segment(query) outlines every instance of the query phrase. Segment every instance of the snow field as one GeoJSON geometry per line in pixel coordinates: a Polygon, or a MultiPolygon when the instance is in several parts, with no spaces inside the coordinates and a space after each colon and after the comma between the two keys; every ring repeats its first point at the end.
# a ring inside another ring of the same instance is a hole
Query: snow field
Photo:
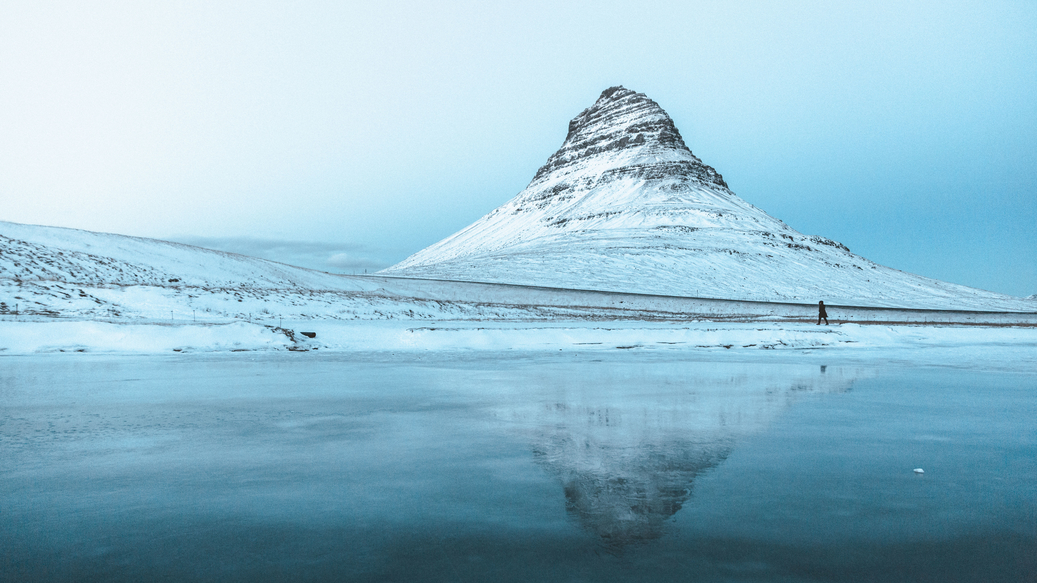
{"type": "Polygon", "coordinates": [[[758,359],[777,352],[807,354],[845,360],[899,360],[956,366],[974,366],[985,361],[1001,368],[1037,372],[1037,327],[894,326],[847,324],[828,326],[798,323],[680,323],[612,322],[595,324],[581,321],[535,322],[468,322],[360,321],[308,320],[283,322],[283,329],[273,324],[238,322],[227,324],[152,324],[73,321],[0,322],[0,355],[71,352],[143,354],[250,351],[313,351],[344,353],[397,352],[410,354],[465,351],[516,352],[647,353],[704,358],[724,358],[728,355],[758,359]],[[301,332],[316,332],[314,339],[303,337],[301,332]]]}

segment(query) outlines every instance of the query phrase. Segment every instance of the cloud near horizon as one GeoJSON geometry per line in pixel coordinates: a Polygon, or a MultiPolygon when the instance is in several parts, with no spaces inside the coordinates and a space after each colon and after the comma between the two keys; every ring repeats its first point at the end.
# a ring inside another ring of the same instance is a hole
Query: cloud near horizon
{"type": "Polygon", "coordinates": [[[173,241],[190,245],[265,259],[299,267],[339,273],[351,273],[365,270],[372,272],[389,267],[403,258],[401,253],[393,250],[373,248],[369,246],[353,243],[331,243],[263,238],[239,237],[202,237],[187,236],[171,238],[173,241]]]}

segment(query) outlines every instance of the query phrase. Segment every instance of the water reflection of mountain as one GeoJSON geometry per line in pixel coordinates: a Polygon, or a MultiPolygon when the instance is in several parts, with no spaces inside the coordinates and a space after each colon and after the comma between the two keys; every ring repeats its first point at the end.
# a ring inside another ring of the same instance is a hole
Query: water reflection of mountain
{"type": "Polygon", "coordinates": [[[725,461],[741,438],[761,430],[801,395],[848,391],[860,371],[833,367],[818,367],[700,363],[684,363],[664,369],[618,370],[610,366],[560,383],[556,380],[537,405],[510,411],[528,427],[537,461],[562,480],[567,509],[583,528],[601,537],[606,546],[617,547],[662,536],[664,522],[675,514],[690,497],[696,477],[725,461]]]}

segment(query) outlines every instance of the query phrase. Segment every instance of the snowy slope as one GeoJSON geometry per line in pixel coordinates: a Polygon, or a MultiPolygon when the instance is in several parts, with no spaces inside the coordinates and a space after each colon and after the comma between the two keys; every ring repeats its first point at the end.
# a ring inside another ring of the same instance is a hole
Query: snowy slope
{"type": "Polygon", "coordinates": [[[229,320],[264,321],[276,325],[280,318],[375,319],[408,315],[418,318],[441,317],[445,312],[464,311],[463,306],[442,310],[437,302],[424,300],[405,300],[379,290],[379,285],[363,278],[334,275],[250,257],[157,240],[61,228],[0,222],[0,314],[27,316],[54,316],[91,319],[175,322],[225,322],[229,320]]]}
{"type": "Polygon", "coordinates": [[[159,240],[63,228],[20,224],[0,221],[0,278],[28,281],[58,281],[87,284],[133,285],[256,288],[300,288],[345,291],[359,291],[365,287],[361,280],[351,279],[256,258],[159,240]]]}
{"type": "Polygon", "coordinates": [[[697,158],[686,145],[669,116],[651,99],[620,86],[605,90],[595,104],[573,119],[563,146],[538,171],[525,191],[463,230],[380,273],[393,276],[536,285],[551,287],[744,300],[809,302],[821,299],[835,304],[933,309],[1034,311],[1033,303],[1022,299],[935,280],[884,267],[850,252],[845,246],[823,237],[803,235],[735,195],[717,172],[697,158]]]}
{"type": "MultiPolygon", "coordinates": [[[[642,305],[632,309],[611,298],[586,298],[553,293],[546,299],[540,291],[464,284],[329,274],[254,258],[158,240],[61,228],[0,222],[0,317],[54,317],[125,322],[159,322],[164,324],[217,323],[239,320],[277,326],[283,320],[372,320],[395,319],[418,320],[547,320],[559,318],[611,318],[658,319],[654,306],[642,305]]],[[[663,311],[671,318],[672,307],[663,311]]]]}
{"type": "Polygon", "coordinates": [[[832,327],[813,325],[811,305],[742,302],[371,276],[337,276],[241,256],[148,239],[0,222],[0,355],[45,352],[170,352],[260,350],[468,350],[472,349],[527,350],[773,350],[905,345],[890,325],[897,322],[954,322],[968,328],[927,329],[921,337],[946,337],[970,350],[985,342],[996,345],[998,354],[1033,362],[1016,354],[1032,352],[1035,313],[979,313],[831,308],[832,327]],[[307,339],[292,330],[317,331],[317,339],[307,339]],[[883,325],[836,325],[840,320],[883,325]]]}

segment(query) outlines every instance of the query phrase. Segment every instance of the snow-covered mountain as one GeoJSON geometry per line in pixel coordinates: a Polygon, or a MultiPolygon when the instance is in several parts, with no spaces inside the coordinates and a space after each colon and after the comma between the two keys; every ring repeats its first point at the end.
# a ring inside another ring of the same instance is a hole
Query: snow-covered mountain
{"type": "Polygon", "coordinates": [[[807,302],[821,300],[834,304],[938,309],[1033,310],[1032,301],[939,281],[884,267],[857,255],[838,242],[798,232],[733,194],[719,173],[694,155],[663,108],[644,95],[619,86],[606,89],[595,103],[572,120],[563,146],[540,168],[526,189],[470,226],[381,272],[393,276],[532,285],[562,288],[746,300],[807,302]]]}

